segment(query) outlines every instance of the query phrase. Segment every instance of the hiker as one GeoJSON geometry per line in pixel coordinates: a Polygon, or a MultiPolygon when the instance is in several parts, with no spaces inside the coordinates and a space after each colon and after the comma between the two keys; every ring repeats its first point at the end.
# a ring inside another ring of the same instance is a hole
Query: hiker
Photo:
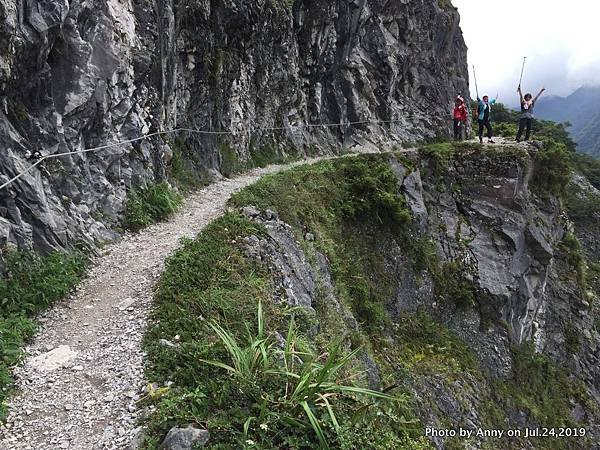
{"type": "Polygon", "coordinates": [[[521,113],[519,121],[519,126],[516,141],[520,142],[524,130],[526,129],[525,141],[529,141],[534,116],[533,116],[535,104],[536,102],[545,90],[543,87],[534,99],[529,92],[523,96],[520,84],[519,86],[518,91],[520,97],[521,113]]]}
{"type": "Polygon", "coordinates": [[[467,131],[466,130],[467,124],[468,112],[463,98],[459,94],[455,100],[455,105],[453,111],[454,137],[455,140],[459,141],[464,139],[463,130],[467,131]]]}
{"type": "Polygon", "coordinates": [[[490,120],[491,110],[491,106],[496,103],[498,95],[497,94],[495,99],[489,100],[489,98],[486,94],[482,99],[477,98],[478,104],[477,113],[478,111],[478,134],[480,143],[483,143],[483,130],[485,126],[487,133],[488,143],[495,143],[492,139],[492,129],[490,120]]]}

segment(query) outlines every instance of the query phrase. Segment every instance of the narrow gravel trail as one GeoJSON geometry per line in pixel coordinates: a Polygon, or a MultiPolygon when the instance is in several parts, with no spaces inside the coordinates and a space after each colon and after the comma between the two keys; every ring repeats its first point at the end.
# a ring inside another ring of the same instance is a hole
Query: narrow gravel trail
{"type": "Polygon", "coordinates": [[[13,450],[21,449],[44,450],[73,449],[126,449],[136,433],[135,426],[137,415],[135,403],[144,388],[142,339],[152,301],[153,291],[167,256],[177,248],[182,237],[194,237],[210,222],[225,211],[227,201],[232,193],[264,176],[296,165],[319,161],[315,158],[284,166],[273,166],[252,171],[233,179],[220,180],[188,198],[180,212],[170,221],[154,225],[136,235],[129,235],[108,247],[96,261],[88,276],[71,297],[58,304],[40,318],[40,330],[33,343],[26,349],[29,356],[15,371],[19,393],[10,401],[10,411],[6,425],[0,427],[0,449],[13,450]]]}

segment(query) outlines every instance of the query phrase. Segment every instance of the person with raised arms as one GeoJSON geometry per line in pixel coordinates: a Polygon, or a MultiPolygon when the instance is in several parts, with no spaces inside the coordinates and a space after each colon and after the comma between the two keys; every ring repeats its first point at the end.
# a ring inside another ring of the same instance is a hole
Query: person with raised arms
{"type": "Polygon", "coordinates": [[[530,139],[534,115],[534,110],[535,104],[546,88],[542,88],[535,98],[532,97],[532,94],[528,93],[523,96],[521,88],[519,84],[518,90],[520,101],[521,111],[518,130],[516,138],[516,142],[520,142],[524,130],[525,132],[525,142],[530,139]]]}

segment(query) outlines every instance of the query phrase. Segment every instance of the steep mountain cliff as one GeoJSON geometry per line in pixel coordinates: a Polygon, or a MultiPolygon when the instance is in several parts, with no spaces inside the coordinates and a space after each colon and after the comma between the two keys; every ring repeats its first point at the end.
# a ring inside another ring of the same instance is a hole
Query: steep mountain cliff
{"type": "MultiPolygon", "coordinates": [[[[202,424],[209,448],[228,448],[249,440],[259,448],[314,448],[323,443],[298,402],[306,398],[331,448],[352,449],[533,449],[598,448],[600,392],[598,314],[597,220],[598,210],[572,222],[556,196],[559,187],[548,168],[563,170],[545,151],[529,146],[503,146],[490,153],[486,147],[435,145],[420,150],[338,159],[268,177],[234,195],[231,204],[240,208],[214,223],[172,257],[162,278],[146,346],[149,356],[148,376],[166,391],[156,402],[146,429],[148,448],[156,448],[172,425],[202,424]],[[395,394],[396,402],[370,402],[359,396],[347,398],[331,386],[343,381],[395,394]],[[351,361],[336,359],[336,341],[353,356],[351,361]],[[268,312],[256,329],[257,302],[268,312]],[[266,358],[261,360],[257,349],[264,338],[266,358]],[[586,244],[588,263],[576,236],[586,244]]],[[[600,194],[581,178],[574,178],[580,193],[600,202],[600,194]]]]}
{"type": "Polygon", "coordinates": [[[334,152],[351,147],[419,139],[447,134],[447,109],[455,92],[467,92],[467,61],[457,11],[445,2],[413,1],[352,0],[337,2],[321,0],[233,0],[81,1],[1,0],[0,5],[0,181],[6,181],[30,165],[25,159],[34,150],[46,154],[76,151],[136,138],[146,133],[180,127],[214,131],[231,130],[231,135],[208,135],[183,132],[107,148],[99,152],[74,154],[47,161],[0,192],[0,246],[14,244],[46,251],[77,243],[88,246],[114,237],[113,227],[120,222],[128,193],[137,186],[165,178],[174,150],[196,174],[221,169],[225,162],[250,160],[253,152],[295,154],[334,152]],[[327,128],[307,126],[328,123],[366,121],[386,122],[327,128]]]}

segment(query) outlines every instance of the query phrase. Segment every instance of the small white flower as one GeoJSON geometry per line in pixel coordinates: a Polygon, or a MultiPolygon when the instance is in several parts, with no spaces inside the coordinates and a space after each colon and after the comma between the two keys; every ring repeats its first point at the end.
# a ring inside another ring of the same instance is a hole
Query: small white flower
{"type": "Polygon", "coordinates": [[[253,440],[249,439],[247,441],[246,439],[246,444],[251,446],[255,445],[255,442],[253,440]]]}
{"type": "Polygon", "coordinates": [[[262,423],[261,425],[260,423],[260,427],[261,429],[266,431],[267,429],[268,431],[268,425],[266,423],[262,423]]]}

